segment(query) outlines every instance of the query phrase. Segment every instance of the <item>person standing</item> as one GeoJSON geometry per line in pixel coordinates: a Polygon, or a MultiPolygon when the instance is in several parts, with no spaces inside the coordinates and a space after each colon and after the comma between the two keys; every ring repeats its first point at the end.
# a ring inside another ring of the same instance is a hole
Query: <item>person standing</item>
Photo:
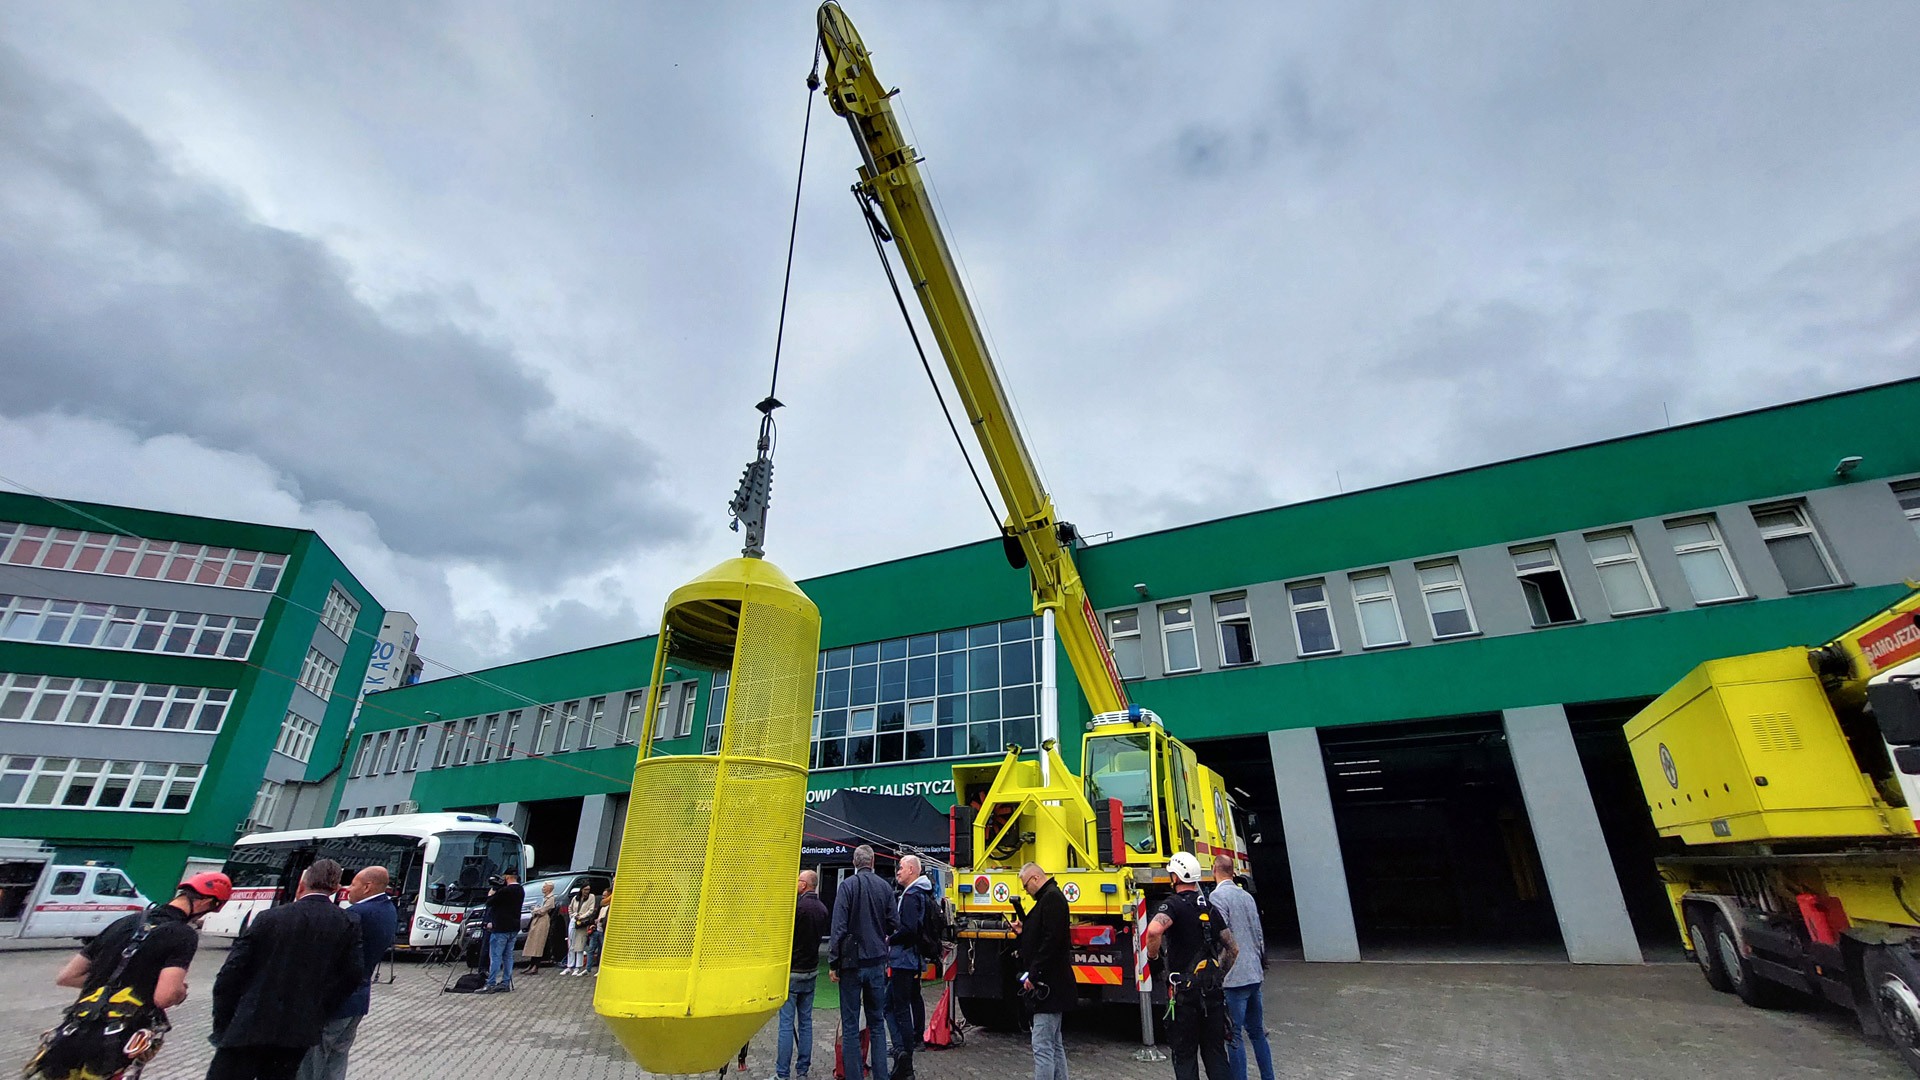
{"type": "Polygon", "coordinates": [[[830,915],[817,895],[818,875],[814,870],[803,870],[798,874],[796,910],[790,968],[789,995],[780,1008],[775,1068],[776,1080],[789,1080],[796,1075],[802,1080],[808,1080],[811,1062],[813,1006],[821,940],[830,927],[830,915]],[[788,1072],[790,1061],[795,1072],[788,1072]]]}
{"type": "Polygon", "coordinates": [[[1227,1080],[1229,1068],[1224,973],[1235,966],[1237,947],[1232,932],[1221,923],[1199,886],[1202,873],[1198,860],[1188,852],[1175,852],[1167,867],[1174,891],[1149,922],[1143,941],[1151,958],[1164,952],[1163,970],[1170,990],[1167,1033],[1176,1080],[1198,1080],[1201,1061],[1210,1080],[1227,1080]]]}
{"type": "Polygon", "coordinates": [[[1059,885],[1036,863],[1028,862],[1018,871],[1022,886],[1035,903],[1020,921],[1016,949],[1022,971],[1019,977],[1020,990],[1032,1013],[1031,1039],[1035,1080],[1069,1080],[1062,1024],[1065,1012],[1073,1002],[1076,992],[1070,945],[1070,906],[1059,885]]]}
{"type": "Polygon", "coordinates": [[[566,973],[578,976],[587,975],[587,957],[588,941],[597,923],[599,904],[589,882],[582,880],[578,885],[569,906],[569,952],[566,973]]]}
{"type": "Polygon", "coordinates": [[[534,973],[539,970],[547,947],[548,937],[551,932],[556,908],[553,883],[541,882],[542,896],[530,913],[528,934],[521,952],[522,959],[529,961],[528,973],[534,973]]]}
{"type": "Polygon", "coordinates": [[[366,975],[343,1004],[329,1018],[318,1043],[309,1050],[300,1065],[298,1080],[346,1080],[349,1054],[362,1020],[370,1010],[371,986],[378,967],[396,939],[399,913],[388,893],[389,873],[385,866],[374,865],[359,870],[348,887],[349,913],[360,925],[361,959],[366,975]]]}
{"type": "Polygon", "coordinates": [[[925,1007],[921,992],[921,977],[925,959],[920,953],[921,930],[933,901],[931,881],[922,872],[922,863],[917,855],[908,854],[901,857],[894,880],[902,889],[895,906],[895,928],[889,940],[888,1005],[889,1036],[895,1053],[889,1072],[893,1080],[905,1080],[914,1076],[913,1053],[921,1045],[925,1024],[925,1007]]]}
{"type": "Polygon", "coordinates": [[[855,873],[841,882],[836,894],[829,940],[830,978],[841,987],[841,1035],[844,1070],[847,1080],[861,1080],[864,1073],[860,1035],[863,1010],[870,1037],[872,1073],[876,1080],[889,1080],[886,1025],[883,1010],[889,954],[888,942],[893,932],[894,891],[874,873],[875,853],[870,845],[859,845],[852,854],[855,873]]]}
{"type": "Polygon", "coordinates": [[[510,870],[491,879],[493,886],[485,905],[488,929],[488,952],[490,963],[487,983],[478,993],[497,993],[512,992],[513,948],[517,935],[525,892],[517,880],[517,873],[510,870]]]}
{"type": "Polygon", "coordinates": [[[594,929],[589,939],[588,956],[590,974],[597,975],[600,965],[600,956],[604,943],[613,892],[613,888],[610,882],[600,895],[598,901],[598,912],[594,929]]]}
{"type": "Polygon", "coordinates": [[[1230,1024],[1228,1036],[1229,1065],[1235,1080],[1246,1080],[1248,1074],[1245,1041],[1251,1041],[1262,1080],[1276,1080],[1270,1046],[1265,1029],[1262,995],[1264,975],[1264,934],[1256,902],[1234,878],[1232,857],[1217,854],[1212,867],[1215,885],[1210,902],[1240,946],[1237,958],[1224,977],[1224,992],[1230,1024]]]}
{"type": "Polygon", "coordinates": [[[319,859],[302,874],[296,901],[255,915],[248,931],[236,940],[212,987],[212,1042],[216,1049],[206,1080],[293,1080],[308,1049],[319,1042],[327,1022],[361,983],[364,973],[359,922],[335,904],[342,869],[333,860],[319,859]]]}
{"type": "MultiPolygon", "coordinates": [[[[107,998],[122,990],[157,1011],[156,1021],[165,1022],[165,1011],[188,999],[187,974],[198,945],[197,925],[206,915],[220,909],[232,894],[231,881],[220,872],[194,874],[178,886],[175,897],[168,903],[120,918],[85,944],[56,975],[55,985],[83,991],[75,1007],[92,997],[107,998]]],[[[125,1062],[122,1050],[128,1040],[124,1031],[111,1040],[89,1039],[78,1029],[64,1035],[65,1020],[22,1075],[30,1080],[40,1077],[65,1077],[78,1068],[94,1063],[93,1075],[109,1074],[125,1062]]]]}

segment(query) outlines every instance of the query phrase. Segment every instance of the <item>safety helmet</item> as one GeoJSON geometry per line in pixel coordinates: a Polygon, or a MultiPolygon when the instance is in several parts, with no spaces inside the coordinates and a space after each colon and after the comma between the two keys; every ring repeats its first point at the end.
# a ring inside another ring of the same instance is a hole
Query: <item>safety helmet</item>
{"type": "Polygon", "coordinates": [[[1202,877],[1202,869],[1195,855],[1184,852],[1177,852],[1171,857],[1167,867],[1169,875],[1175,880],[1183,883],[1198,884],[1202,877]]]}
{"type": "Polygon", "coordinates": [[[198,896],[215,900],[217,905],[222,906],[232,897],[232,884],[228,876],[220,872],[203,872],[190,876],[178,886],[181,891],[189,891],[198,896]]]}

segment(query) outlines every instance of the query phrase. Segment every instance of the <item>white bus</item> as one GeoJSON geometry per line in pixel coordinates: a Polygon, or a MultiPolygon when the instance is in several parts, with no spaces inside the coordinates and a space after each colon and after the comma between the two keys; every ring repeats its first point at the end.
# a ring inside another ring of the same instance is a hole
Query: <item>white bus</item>
{"type": "Polygon", "coordinates": [[[512,830],[494,818],[468,813],[428,813],[352,819],[328,828],[252,834],[237,841],[223,870],[234,883],[233,897],[220,911],[206,918],[202,933],[231,937],[240,935],[257,912],[293,900],[300,874],[318,858],[338,861],[347,875],[377,863],[388,869],[399,916],[395,946],[398,950],[443,948],[458,945],[460,926],[469,907],[483,903],[491,876],[511,871],[524,877],[533,853],[512,830]]]}

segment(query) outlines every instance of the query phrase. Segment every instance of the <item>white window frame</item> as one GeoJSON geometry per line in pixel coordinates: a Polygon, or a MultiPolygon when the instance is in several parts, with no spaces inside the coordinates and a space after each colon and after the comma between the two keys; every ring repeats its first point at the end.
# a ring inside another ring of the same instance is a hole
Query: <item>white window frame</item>
{"type": "Polygon", "coordinates": [[[1830,589],[1844,585],[1839,569],[1804,500],[1788,500],[1749,506],[1749,512],[1772,561],[1785,584],[1785,571],[1773,549],[1771,541],[1804,536],[1810,539],[1815,552],[1830,579],[1824,584],[1796,587],[1787,585],[1787,592],[1795,594],[1830,589]],[[1788,527],[1759,525],[1760,515],[1789,513],[1795,516],[1797,524],[1788,527]]]}
{"type": "Polygon", "coordinates": [[[1686,580],[1689,595],[1697,607],[1751,599],[1714,514],[1685,516],[1664,521],[1662,526],[1668,531],[1668,543],[1678,562],[1683,555],[1712,551],[1718,554],[1727,572],[1734,592],[1729,596],[1704,599],[1694,594],[1692,580],[1686,577],[1682,564],[1682,577],[1686,580]],[[1712,539],[1701,543],[1681,544],[1674,539],[1674,530],[1697,524],[1706,524],[1712,539]]]}
{"type": "Polygon", "coordinates": [[[478,755],[478,761],[483,764],[492,761],[495,757],[501,717],[499,713],[486,714],[481,726],[478,755]]]}
{"type": "Polygon", "coordinates": [[[659,699],[655,704],[653,719],[653,742],[663,742],[673,738],[672,729],[674,718],[669,708],[672,702],[674,685],[663,683],[660,689],[659,699]]]}
{"type": "Polygon", "coordinates": [[[507,711],[503,719],[503,731],[498,759],[504,761],[511,759],[517,746],[518,734],[521,728],[523,710],[516,709],[507,711]]]}
{"type": "Polygon", "coordinates": [[[1542,577],[1549,573],[1557,574],[1571,612],[1569,619],[1542,621],[1533,620],[1532,604],[1527,603],[1532,627],[1539,629],[1577,624],[1582,620],[1577,599],[1563,561],[1559,558],[1557,542],[1550,540],[1511,546],[1509,555],[1516,581],[1520,585],[1524,602],[1526,598],[1526,586],[1528,577],[1542,577]],[[1523,555],[1544,550],[1550,557],[1551,565],[1521,569],[1519,559],[1523,555]]]}
{"type": "Polygon", "coordinates": [[[435,759],[435,768],[446,768],[452,765],[459,722],[455,721],[444,721],[440,724],[441,736],[435,759]]]}
{"type": "Polygon", "coordinates": [[[249,815],[249,821],[256,826],[270,829],[272,816],[277,808],[283,786],[282,783],[264,779],[256,794],[256,798],[249,815]]]}
{"type": "Polygon", "coordinates": [[[1249,594],[1245,589],[1232,592],[1217,594],[1210,597],[1219,648],[1220,663],[1223,668],[1230,667],[1252,666],[1259,663],[1257,639],[1253,629],[1249,594]],[[1229,662],[1226,641],[1226,628],[1230,625],[1245,625],[1249,656],[1242,660],[1229,662]],[[1237,600],[1241,606],[1240,612],[1223,614],[1221,610],[1223,603],[1231,603],[1237,600]]]}
{"type": "Polygon", "coordinates": [[[339,672],[339,665],[326,656],[316,648],[310,646],[297,683],[324,700],[329,700],[339,672]]]}
{"type": "Polygon", "coordinates": [[[1160,629],[1163,665],[1162,672],[1169,675],[1201,671],[1201,664],[1192,600],[1170,602],[1156,606],[1156,621],[1160,629]],[[1173,666],[1170,650],[1170,643],[1174,636],[1183,633],[1189,637],[1194,659],[1192,665],[1178,668],[1173,666]],[[1185,620],[1181,623],[1168,623],[1168,615],[1178,613],[1181,608],[1185,608],[1185,620]]]}
{"type": "Polygon", "coordinates": [[[1601,584],[1601,591],[1609,612],[1612,616],[1622,616],[1662,610],[1658,591],[1645,565],[1634,530],[1630,527],[1592,531],[1582,536],[1590,558],[1601,584]],[[1607,567],[1630,564],[1636,569],[1649,601],[1646,607],[1619,609],[1615,607],[1615,599],[1606,587],[1606,575],[1600,571],[1607,567]],[[1624,538],[1629,548],[1626,554],[1602,555],[1594,551],[1595,541],[1624,538]]]}
{"type": "Polygon", "coordinates": [[[407,766],[406,771],[417,771],[429,730],[429,726],[423,725],[416,728],[407,766]]]}
{"type": "Polygon", "coordinates": [[[1333,617],[1330,591],[1325,577],[1290,582],[1285,585],[1295,636],[1297,654],[1301,658],[1334,655],[1341,652],[1338,634],[1337,620],[1333,617]],[[1322,610],[1326,614],[1328,633],[1333,642],[1330,649],[1307,651],[1300,623],[1301,612],[1322,610]],[[1293,593],[1295,589],[1318,585],[1322,594],[1320,601],[1299,602],[1293,593]]]}
{"type": "Polygon", "coordinates": [[[1136,680],[1144,678],[1143,647],[1138,608],[1109,613],[1106,619],[1109,652],[1114,656],[1116,669],[1123,680],[1136,680]],[[1120,663],[1120,645],[1122,641],[1129,642],[1132,646],[1136,670],[1130,673],[1120,663]],[[1130,619],[1131,625],[1123,628],[1130,619]]]}
{"type": "Polygon", "coordinates": [[[298,762],[305,763],[310,760],[319,728],[319,724],[290,710],[284,716],[281,730],[275,747],[276,751],[298,762]]]}
{"type": "Polygon", "coordinates": [[[616,741],[616,745],[631,745],[637,742],[634,731],[644,731],[644,719],[648,689],[628,691],[624,703],[625,709],[616,741]]]}
{"type": "Polygon", "coordinates": [[[599,744],[599,734],[603,729],[607,697],[599,696],[589,700],[586,709],[586,717],[582,743],[582,748],[597,748],[599,744]]]}
{"type": "Polygon", "coordinates": [[[1915,533],[1916,537],[1920,537],[1920,479],[1892,482],[1890,488],[1903,514],[1915,533]]]}
{"type": "Polygon", "coordinates": [[[17,794],[2,806],[43,809],[181,814],[190,813],[206,769],[200,764],[150,762],[16,754],[0,757],[0,775],[22,778],[17,794]],[[68,798],[77,784],[87,785],[84,801],[69,804],[68,798]],[[119,788],[116,802],[102,803],[110,786],[119,788]],[[43,801],[33,797],[46,780],[47,799],[43,801]],[[181,806],[167,806],[178,794],[181,806]],[[134,805],[143,799],[150,805],[134,805]]]}
{"type": "Polygon", "coordinates": [[[1463,566],[1457,556],[1418,562],[1414,566],[1415,580],[1421,592],[1423,607],[1427,614],[1430,631],[1435,641],[1451,640],[1477,635],[1480,631],[1469,591],[1466,586],[1463,566]],[[1468,623],[1468,630],[1442,634],[1437,625],[1437,616],[1432,606],[1434,595],[1456,590],[1459,594],[1468,623]],[[1454,581],[1429,584],[1421,575],[1423,571],[1450,567],[1454,574],[1454,581]]]}
{"type": "Polygon", "coordinates": [[[676,738],[691,736],[696,707],[697,695],[697,684],[688,684],[683,690],[678,712],[678,721],[676,725],[676,738]]]}
{"type": "Polygon", "coordinates": [[[409,743],[416,733],[416,729],[410,728],[396,729],[395,736],[395,744],[392,756],[385,770],[385,774],[390,775],[400,772],[405,766],[405,762],[410,750],[409,743]]]}
{"type": "Polygon", "coordinates": [[[1349,587],[1363,649],[1374,649],[1408,644],[1408,639],[1404,620],[1397,605],[1397,596],[1390,570],[1385,567],[1361,571],[1347,574],[1349,587]],[[1384,605],[1392,615],[1396,634],[1394,639],[1376,642],[1367,640],[1366,605],[1384,605]],[[1384,593],[1361,596],[1361,582],[1384,582],[1384,593]]]}
{"type": "Polygon", "coordinates": [[[356,778],[366,775],[376,735],[370,733],[362,736],[349,777],[356,778]]]}
{"type": "Polygon", "coordinates": [[[543,705],[538,707],[535,724],[535,734],[532,752],[532,756],[542,756],[552,751],[550,736],[555,731],[554,710],[552,705],[543,705]]]}
{"type": "Polygon", "coordinates": [[[567,752],[577,748],[578,727],[581,719],[581,703],[578,699],[562,703],[560,730],[555,752],[567,752]]]}
{"type": "Polygon", "coordinates": [[[331,588],[324,604],[320,618],[321,624],[336,637],[343,641],[348,641],[360,611],[360,604],[350,596],[336,583],[331,588]]]}

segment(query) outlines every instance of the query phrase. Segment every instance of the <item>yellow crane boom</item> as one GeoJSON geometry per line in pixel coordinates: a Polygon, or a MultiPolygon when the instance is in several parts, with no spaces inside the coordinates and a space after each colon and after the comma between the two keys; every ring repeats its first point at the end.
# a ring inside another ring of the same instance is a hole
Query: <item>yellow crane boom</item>
{"type": "Polygon", "coordinates": [[[1005,535],[1017,541],[1031,575],[1035,613],[1053,611],[1058,635],[1094,715],[1125,710],[1128,697],[1074,562],[1072,527],[1060,522],[1018,426],[920,172],[915,151],[905,140],[890,101],[892,94],[874,75],[866,48],[846,15],[831,0],[820,7],[818,15],[826,94],[835,112],[847,119],[863,156],[857,192],[882,214],[1007,509],[1005,535]]]}

